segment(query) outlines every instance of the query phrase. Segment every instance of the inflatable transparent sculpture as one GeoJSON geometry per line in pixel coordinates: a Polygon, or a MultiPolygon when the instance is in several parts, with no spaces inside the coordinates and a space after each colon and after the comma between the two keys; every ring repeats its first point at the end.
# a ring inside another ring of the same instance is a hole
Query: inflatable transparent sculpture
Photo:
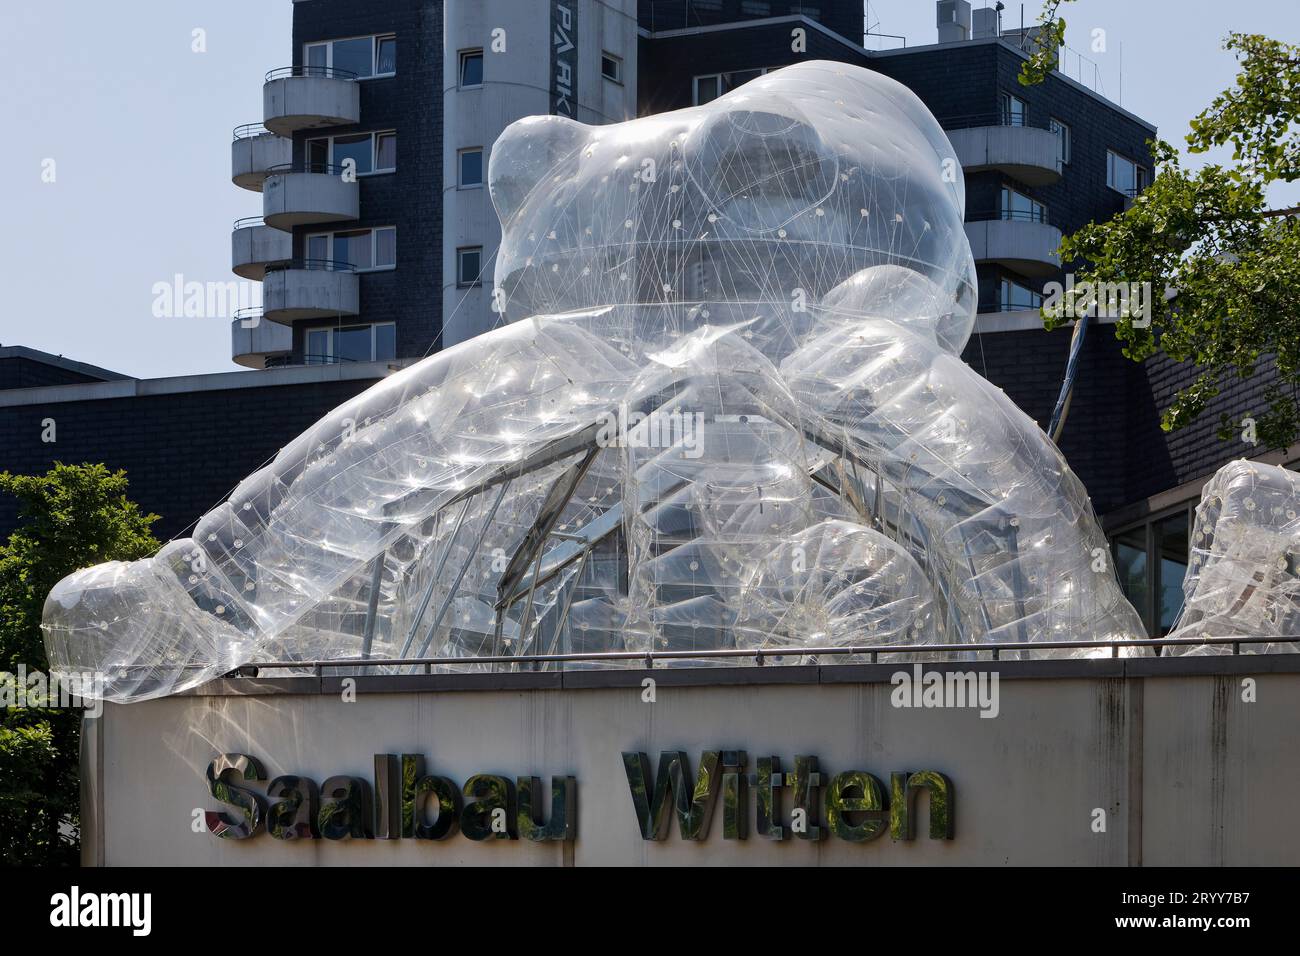
{"type": "Polygon", "coordinates": [[[102,565],[70,576],[53,589],[45,609],[46,645],[55,668],[105,671],[107,698],[124,702],[184,689],[250,662],[358,659],[466,659],[536,654],[771,649],[773,658],[799,662],[812,647],[1140,638],[1141,622],[1120,591],[1085,490],[1039,427],[959,359],[976,315],[975,270],[963,227],[964,181],[945,133],[912,92],[881,75],[840,63],[808,62],[771,73],[705,106],[594,128],[556,117],[527,118],[509,127],[491,151],[490,193],[504,227],[493,292],[502,326],[395,374],[323,418],[199,522],[192,537],[171,542],[152,560],[102,565]]]}
{"type": "MultiPolygon", "coordinates": [[[[1275,642],[1244,644],[1241,649],[1246,652],[1294,652],[1300,632],[1300,475],[1283,468],[1249,461],[1234,461],[1220,469],[1204,488],[1194,521],[1188,571],[1183,584],[1185,603],[1173,636],[1183,638],[1230,639],[1244,636],[1277,638],[1275,642]]],[[[1231,653],[1231,645],[1209,644],[1197,646],[1193,653],[1231,653]]]]}

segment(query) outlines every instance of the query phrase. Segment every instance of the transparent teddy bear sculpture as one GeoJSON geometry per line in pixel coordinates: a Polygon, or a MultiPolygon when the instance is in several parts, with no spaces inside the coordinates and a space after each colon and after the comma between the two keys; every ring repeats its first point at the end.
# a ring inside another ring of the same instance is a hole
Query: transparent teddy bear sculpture
{"type": "Polygon", "coordinates": [[[126,701],[182,690],[251,661],[373,660],[400,671],[428,658],[438,667],[508,667],[516,655],[580,654],[604,667],[664,652],[673,663],[809,659],[815,650],[964,643],[1138,638],[1142,625],[1122,595],[1085,491],[1040,428],[958,358],[975,322],[975,272],[963,225],[964,180],[945,133],[912,92],[882,75],[840,63],[808,62],[773,72],[701,107],[594,128],[556,117],[525,118],[509,127],[491,150],[489,189],[503,226],[491,298],[504,324],[394,375],[324,417],[154,559],[79,571],[53,589],[45,609],[46,646],[56,667],[104,671],[108,699],[126,701]]]}

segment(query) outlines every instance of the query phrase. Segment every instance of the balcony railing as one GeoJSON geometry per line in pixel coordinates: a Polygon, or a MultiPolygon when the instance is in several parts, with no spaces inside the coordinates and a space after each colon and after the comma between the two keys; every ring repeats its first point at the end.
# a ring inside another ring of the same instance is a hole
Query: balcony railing
{"type": "Polygon", "coordinates": [[[1050,129],[1050,123],[1024,115],[1009,114],[1001,111],[961,115],[939,118],[940,126],[946,130],[954,130],[1000,126],[1043,129],[1050,129]]]}
{"type": "Polygon", "coordinates": [[[1012,221],[1050,224],[1047,210],[1017,210],[997,209],[995,210],[981,210],[968,214],[966,218],[966,222],[1012,221]]]}
{"type": "Polygon", "coordinates": [[[236,127],[233,131],[232,137],[234,141],[251,138],[255,138],[259,136],[272,134],[271,132],[263,123],[250,123],[236,127]]]}
{"type": "Polygon", "coordinates": [[[303,65],[296,65],[274,69],[266,73],[264,79],[267,83],[282,79],[296,77],[308,77],[353,80],[358,79],[358,74],[352,71],[321,66],[303,65]]]}
{"type": "Polygon", "coordinates": [[[309,258],[299,258],[267,267],[268,273],[290,270],[345,272],[355,273],[357,270],[354,264],[340,260],[309,258]]]}

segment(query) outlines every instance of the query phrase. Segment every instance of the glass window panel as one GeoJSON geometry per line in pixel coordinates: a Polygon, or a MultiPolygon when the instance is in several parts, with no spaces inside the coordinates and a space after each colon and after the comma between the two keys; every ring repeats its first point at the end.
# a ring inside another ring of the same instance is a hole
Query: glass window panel
{"type": "Polygon", "coordinates": [[[396,228],[383,228],[375,231],[375,266],[394,266],[396,259],[396,228]]]}
{"type": "Polygon", "coordinates": [[[307,240],[306,254],[307,258],[313,260],[326,260],[330,258],[329,249],[329,237],[324,235],[309,236],[307,240]]]}
{"type": "Polygon", "coordinates": [[[477,283],[481,266],[481,247],[458,250],[458,285],[471,285],[477,283]]]}
{"type": "Polygon", "coordinates": [[[1149,627],[1147,620],[1148,599],[1151,589],[1150,573],[1146,543],[1146,527],[1144,526],[1117,535],[1114,544],[1114,555],[1119,582],[1125,595],[1138,611],[1145,625],[1149,627]]]}
{"type": "Polygon", "coordinates": [[[373,143],[371,134],[362,134],[336,137],[333,142],[333,165],[342,166],[349,159],[355,160],[357,174],[368,173],[372,171],[372,161],[373,143]]]}
{"type": "Polygon", "coordinates": [[[330,353],[330,330],[310,330],[307,335],[307,344],[305,360],[309,364],[319,364],[328,360],[330,353]]]}
{"type": "Polygon", "coordinates": [[[372,357],[372,327],[367,325],[339,328],[335,333],[335,358],[340,361],[350,361],[355,362],[370,361],[372,357]]]}
{"type": "Polygon", "coordinates": [[[375,170],[392,170],[396,168],[396,146],[397,138],[395,133],[385,133],[376,135],[376,157],[375,170]]]}
{"type": "Polygon", "coordinates": [[[473,149],[460,152],[460,172],[459,185],[464,186],[482,185],[483,154],[481,149],[473,149]]]}
{"type": "Polygon", "coordinates": [[[696,78],[696,103],[700,105],[713,101],[719,96],[720,76],[715,75],[711,76],[701,76],[696,78]]]}
{"type": "Polygon", "coordinates": [[[377,40],[376,64],[376,73],[381,74],[395,73],[396,49],[396,39],[392,37],[385,37],[377,40]]]}
{"type": "Polygon", "coordinates": [[[1189,516],[1184,512],[1162,520],[1155,525],[1156,542],[1160,558],[1159,587],[1159,632],[1161,636],[1169,633],[1183,604],[1183,581],[1187,572],[1189,555],[1189,516]]]}
{"type": "Polygon", "coordinates": [[[315,139],[308,141],[306,151],[308,171],[324,171],[324,167],[329,164],[329,139],[315,139]]]}
{"type": "Polygon", "coordinates": [[[328,48],[326,44],[319,44],[307,47],[306,55],[307,53],[306,63],[309,67],[318,68],[325,68],[328,64],[328,48]]]}
{"type": "Polygon", "coordinates": [[[1050,122],[1050,130],[1058,136],[1058,159],[1064,164],[1068,164],[1070,160],[1070,127],[1058,119],[1052,118],[1050,122]]]}
{"type": "Polygon", "coordinates": [[[349,263],[359,270],[371,268],[372,264],[371,234],[369,230],[357,232],[341,233],[335,235],[334,246],[334,259],[339,263],[349,263]]]}
{"type": "Polygon", "coordinates": [[[603,53],[601,63],[602,71],[602,75],[606,78],[616,81],[621,81],[621,60],[611,54],[603,53]]]}
{"type": "Polygon", "coordinates": [[[349,71],[359,77],[369,77],[373,74],[374,37],[334,41],[333,46],[333,69],[349,71]]]}
{"type": "Polygon", "coordinates": [[[469,51],[461,53],[460,70],[460,83],[461,87],[480,86],[483,82],[483,51],[469,51]]]}
{"type": "Polygon", "coordinates": [[[396,358],[396,337],[394,324],[380,324],[375,327],[375,360],[382,361],[390,360],[396,358]]]}

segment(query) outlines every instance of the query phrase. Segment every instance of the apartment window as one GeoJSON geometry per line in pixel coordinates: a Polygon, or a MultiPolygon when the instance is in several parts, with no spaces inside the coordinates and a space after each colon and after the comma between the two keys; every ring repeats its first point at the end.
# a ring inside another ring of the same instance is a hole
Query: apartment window
{"type": "Polygon", "coordinates": [[[622,83],[623,77],[623,62],[621,58],[607,52],[602,52],[601,63],[602,76],[607,79],[617,83],[622,83]]]}
{"type": "Polygon", "coordinates": [[[396,357],[396,343],[395,326],[392,322],[307,330],[305,364],[330,364],[344,362],[386,361],[396,357]]]}
{"type": "Polygon", "coordinates": [[[1131,160],[1108,149],[1107,156],[1107,186],[1131,197],[1136,196],[1146,185],[1146,171],[1131,160]]]}
{"type": "Polygon", "coordinates": [[[457,249],[457,286],[462,287],[476,286],[481,284],[480,274],[482,270],[482,246],[466,247],[457,249]]]}
{"type": "Polygon", "coordinates": [[[392,269],[396,264],[396,227],[381,227],[373,229],[353,230],[309,235],[306,240],[307,259],[326,260],[333,262],[333,268],[340,268],[349,265],[359,272],[392,269]]]}
{"type": "Polygon", "coordinates": [[[458,186],[462,188],[477,187],[483,185],[483,151],[481,147],[474,147],[458,151],[458,186]]]}
{"type": "Polygon", "coordinates": [[[1001,190],[1001,219],[1006,220],[1041,222],[1047,222],[1046,209],[1044,205],[1016,190],[1004,186],[1001,190]]]}
{"type": "Polygon", "coordinates": [[[462,89],[482,87],[483,81],[483,53],[481,49],[461,51],[459,55],[459,85],[462,89]]]}
{"type": "Polygon", "coordinates": [[[396,71],[396,38],[392,35],[378,35],[329,41],[305,45],[305,62],[309,67],[328,68],[350,72],[360,79],[393,75],[396,71]]]}
{"type": "Polygon", "coordinates": [[[1068,125],[1053,117],[1050,121],[1050,130],[1058,137],[1058,159],[1063,164],[1070,164],[1071,138],[1071,131],[1068,125]]]}
{"type": "Polygon", "coordinates": [[[1001,311],[1016,311],[1041,308],[1042,302],[1042,295],[1006,278],[999,281],[1000,293],[999,307],[1001,311]]]}
{"type": "Polygon", "coordinates": [[[1003,92],[1000,96],[1001,125],[1021,127],[1026,125],[1027,109],[1025,102],[1016,96],[1003,92]]]}
{"type": "Polygon", "coordinates": [[[1113,536],[1112,549],[1121,586],[1126,596],[1138,611],[1150,636],[1165,636],[1172,630],[1183,605],[1183,583],[1189,567],[1190,539],[1194,510],[1186,507],[1122,531],[1113,536]]]}
{"type": "Polygon", "coordinates": [[[742,0],[741,5],[741,14],[748,17],[765,17],[770,16],[771,10],[770,3],[763,0],[742,0]]]}
{"type": "Polygon", "coordinates": [[[349,158],[355,162],[355,170],[358,175],[391,172],[396,169],[396,133],[392,131],[319,138],[308,141],[306,154],[308,163],[311,168],[323,171],[323,167],[329,165],[342,167],[349,158]]]}
{"type": "Polygon", "coordinates": [[[768,72],[768,67],[749,70],[695,76],[694,81],[694,89],[693,93],[695,105],[701,105],[711,101],[755,78],[768,72]]]}

